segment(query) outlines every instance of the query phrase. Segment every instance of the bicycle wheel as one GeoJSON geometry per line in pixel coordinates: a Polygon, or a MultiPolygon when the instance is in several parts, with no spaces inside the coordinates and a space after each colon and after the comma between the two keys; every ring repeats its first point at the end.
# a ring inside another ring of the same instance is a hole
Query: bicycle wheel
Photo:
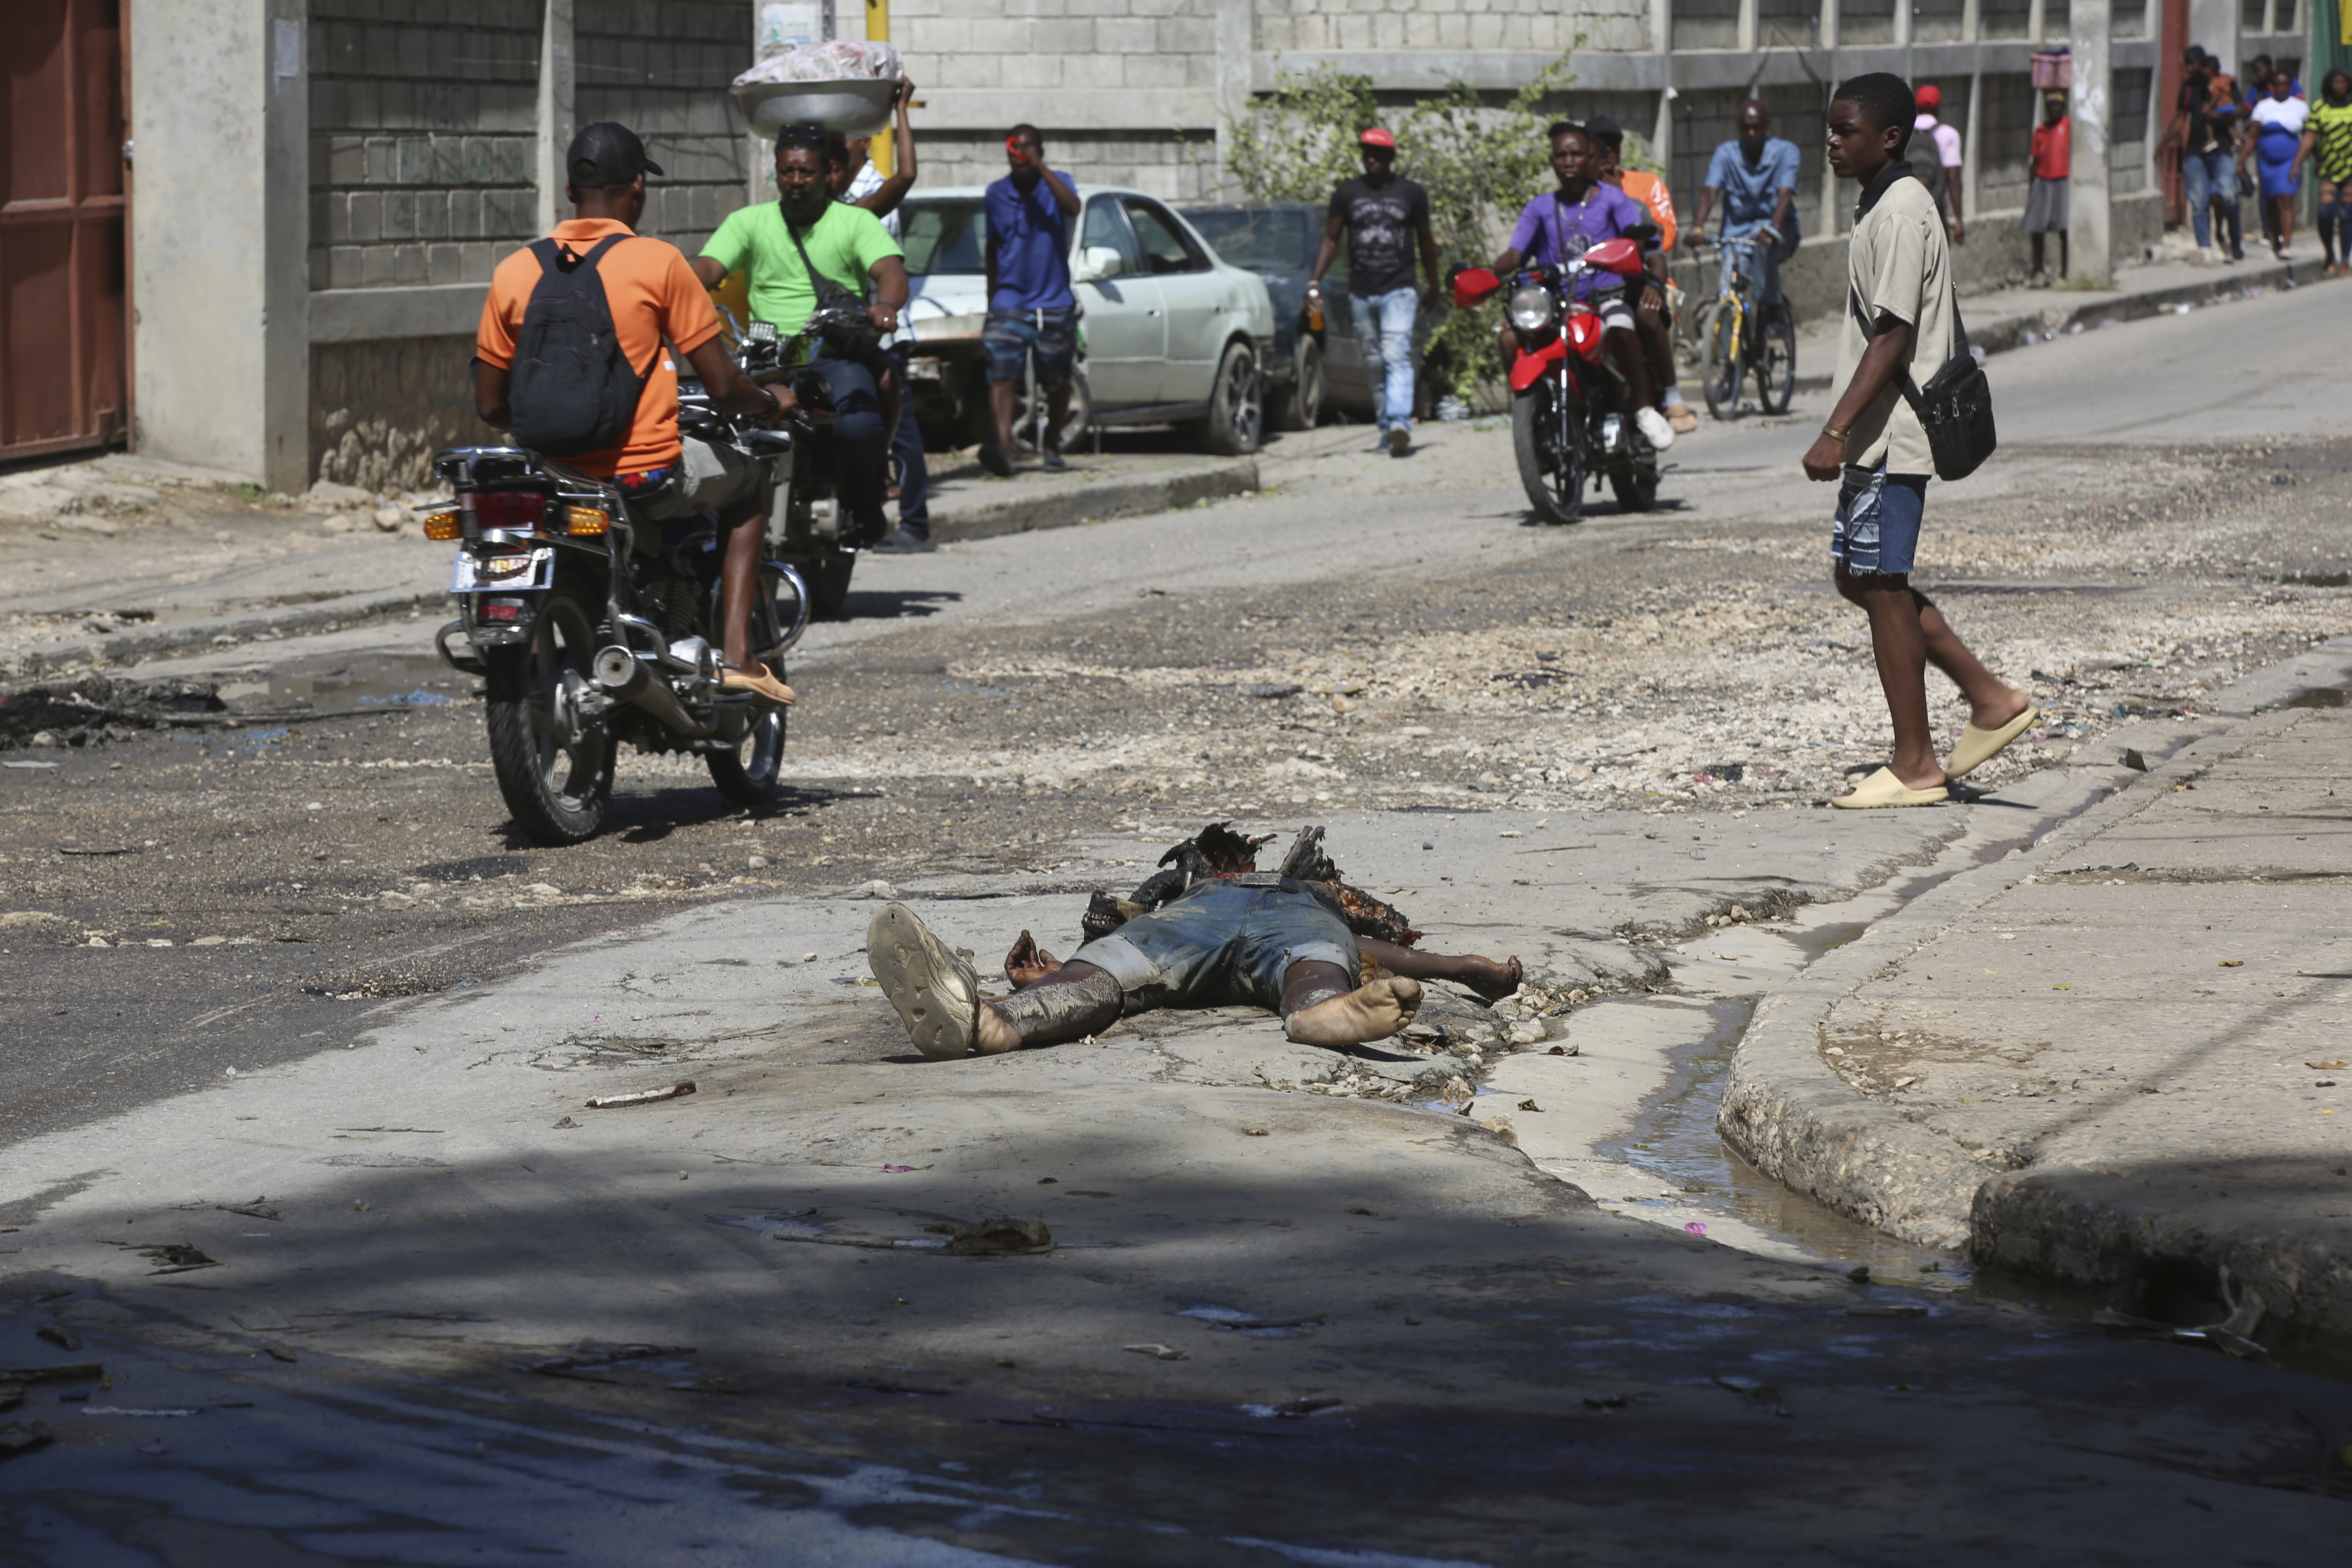
{"type": "Polygon", "coordinates": [[[1790,406],[1796,376],[1796,342],[1791,317],[1784,305],[1775,310],[1771,321],[1757,328],[1751,346],[1760,404],[1764,413],[1774,416],[1785,415],[1790,406]]]}
{"type": "Polygon", "coordinates": [[[1711,416],[1718,420],[1736,418],[1740,374],[1741,313],[1735,298],[1726,297],[1709,306],[1700,324],[1702,353],[1702,389],[1711,416]]]}

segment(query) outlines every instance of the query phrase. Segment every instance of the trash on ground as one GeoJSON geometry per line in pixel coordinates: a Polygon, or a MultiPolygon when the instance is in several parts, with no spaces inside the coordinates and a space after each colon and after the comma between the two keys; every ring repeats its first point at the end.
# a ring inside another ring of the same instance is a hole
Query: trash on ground
{"type": "Polygon", "coordinates": [[[1044,1220],[1032,1216],[1003,1216],[984,1220],[956,1229],[945,1246],[950,1252],[965,1256],[1007,1255],[1049,1251],[1054,1244],[1049,1227],[1044,1220]]]}
{"type": "Polygon", "coordinates": [[[692,1080],[683,1080],[663,1088],[609,1096],[589,1098],[584,1103],[588,1109],[619,1108],[666,1100],[697,1093],[697,1085],[692,1080]]]}
{"type": "Polygon", "coordinates": [[[0,1384],[34,1384],[58,1383],[96,1382],[104,1377],[103,1364],[99,1363],[74,1363],[44,1367],[0,1367],[0,1384]]]}
{"type": "Polygon", "coordinates": [[[1925,1305],[1911,1303],[1874,1302],[1851,1305],[1845,1310],[1847,1315],[1860,1317],[1908,1318],[1923,1318],[1929,1315],[1929,1309],[1925,1305]]]}
{"type": "Polygon", "coordinates": [[[40,1449],[53,1440],[52,1435],[37,1422],[30,1426],[15,1423],[0,1424],[0,1460],[40,1449]]]}
{"type": "Polygon", "coordinates": [[[36,1337],[68,1352],[78,1351],[82,1348],[82,1342],[79,1337],[55,1325],[45,1325],[36,1331],[36,1337]]]}
{"type": "Polygon", "coordinates": [[[172,1418],[192,1417],[200,1412],[195,1408],[146,1408],[86,1405],[79,1413],[86,1416],[111,1416],[172,1418]]]}
{"type": "Polygon", "coordinates": [[[149,1271],[151,1276],[169,1274],[220,1266],[216,1260],[211,1258],[192,1244],[179,1243],[143,1247],[136,1249],[139,1254],[163,1266],[149,1271]]]}
{"type": "Polygon", "coordinates": [[[1163,1361],[1178,1361],[1188,1359],[1187,1352],[1163,1344],[1154,1343],[1137,1343],[1121,1347],[1124,1351],[1150,1355],[1163,1361]]]}

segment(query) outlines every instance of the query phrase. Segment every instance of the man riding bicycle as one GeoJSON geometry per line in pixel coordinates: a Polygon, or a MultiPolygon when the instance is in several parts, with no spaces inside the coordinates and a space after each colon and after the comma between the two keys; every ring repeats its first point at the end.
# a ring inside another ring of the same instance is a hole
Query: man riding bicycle
{"type": "MultiPolygon", "coordinates": [[[[754,320],[770,322],[787,342],[799,336],[813,313],[828,303],[861,306],[877,333],[895,331],[910,290],[900,248],[871,212],[835,199],[827,177],[828,133],[814,124],[793,124],[779,131],[774,158],[780,201],[738,210],[727,217],[691,266],[705,288],[715,288],[734,270],[746,269],[750,309],[754,320]],[[870,301],[865,295],[868,278],[875,288],[870,301]]],[[[883,507],[888,443],[877,386],[882,359],[872,342],[850,348],[818,340],[801,346],[804,364],[824,381],[839,418],[829,433],[851,528],[844,542],[870,547],[888,531],[883,507]]]]}
{"type": "Polygon", "coordinates": [[[495,271],[478,327],[474,394],[479,416],[499,430],[534,430],[549,423],[550,410],[515,394],[518,349],[533,329],[532,299],[550,279],[592,279],[602,293],[617,347],[638,389],[634,413],[618,443],[582,453],[558,443],[566,468],[614,484],[635,510],[656,522],[714,511],[728,540],[722,565],[723,681],[783,703],[793,701],[793,692],[750,655],[749,619],[764,526],[757,464],[736,448],[680,435],[677,369],[666,342],[688,361],[720,410],[772,422],[792,405],[792,397],[752,384],[719,344],[719,320],[682,255],[668,243],[634,233],[646,202],[645,174],[662,174],[633,132],[615,122],[583,127],[568,150],[566,194],[576,212],[545,239],[509,256],[495,271]]]}
{"type": "MultiPolygon", "coordinates": [[[[1717,201],[1724,203],[1724,222],[1717,242],[1747,239],[1756,241],[1752,264],[1758,320],[1769,323],[1782,308],[1779,272],[1780,263],[1794,252],[1800,237],[1795,201],[1801,158],[1795,144],[1770,135],[1770,111],[1760,100],[1750,99],[1740,106],[1737,138],[1719,144],[1713,155],[1694,222],[1694,246],[1709,243],[1705,228],[1717,201]]],[[[1732,265],[1727,251],[1723,265],[1732,265]]]]}

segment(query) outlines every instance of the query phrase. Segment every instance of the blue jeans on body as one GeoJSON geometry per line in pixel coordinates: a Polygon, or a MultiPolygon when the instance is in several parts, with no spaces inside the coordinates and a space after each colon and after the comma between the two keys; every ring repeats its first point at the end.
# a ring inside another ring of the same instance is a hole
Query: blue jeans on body
{"type": "Polygon", "coordinates": [[[1354,936],[1337,910],[1299,882],[1266,874],[1204,881],[1159,910],[1137,916],[1111,933],[1082,946],[1072,957],[1107,971],[1119,983],[1127,1014],[1156,1008],[1255,1005],[1279,1011],[1285,976],[1295,963],[1315,960],[1341,967],[1352,990],[1360,974],[1360,956],[1354,936]]]}
{"type": "Polygon", "coordinates": [[[902,343],[885,351],[895,365],[895,373],[902,395],[902,414],[891,443],[891,453],[900,460],[899,525],[919,538],[929,538],[927,458],[913,405],[913,395],[907,370],[909,345],[902,343]]]}
{"type": "Polygon", "coordinates": [[[1410,425],[1415,398],[1412,343],[1419,300],[1417,290],[1408,286],[1376,297],[1352,296],[1350,301],[1355,330],[1362,353],[1379,427],[1384,435],[1392,426],[1410,425]]]}
{"type": "Polygon", "coordinates": [[[851,523],[844,537],[861,544],[880,540],[887,527],[883,509],[886,462],[889,443],[882,420],[878,394],[873,375],[864,365],[842,359],[822,358],[813,360],[807,368],[824,380],[839,417],[824,435],[838,462],[841,500],[851,523]]]}
{"type": "Polygon", "coordinates": [[[2229,228],[2224,247],[2234,256],[2242,251],[2242,216],[2234,157],[2227,151],[2217,149],[2211,152],[2186,152],[2183,155],[2184,194],[2200,248],[2212,244],[2210,203],[2219,201],[2229,228]]]}

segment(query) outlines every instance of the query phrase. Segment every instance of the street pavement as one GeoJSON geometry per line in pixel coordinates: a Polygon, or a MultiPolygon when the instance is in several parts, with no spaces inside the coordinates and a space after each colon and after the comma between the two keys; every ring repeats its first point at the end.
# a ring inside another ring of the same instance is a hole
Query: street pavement
{"type": "Polygon", "coordinates": [[[488,785],[468,683],[420,661],[416,626],[381,623],[151,663],[132,675],[222,681],[236,700],[373,714],[9,753],[5,854],[8,925],[4,1225],[6,1365],[102,1359],[112,1386],[31,1384],[24,1406],[58,1441],[0,1465],[0,1505],[27,1561],[79,1562],[116,1550],[188,1561],[643,1559],[655,1548],[725,1561],[1546,1562],[1581,1552],[1676,1561],[2311,1560],[2332,1540],[2352,1409],[2338,1384],[1967,1292],[1962,1259],[1860,1228],[1740,1169],[1705,1130],[1749,1009],[1937,889],[2077,818],[2119,782],[2109,737],[2129,730],[2159,768],[2233,681],[2343,631],[2341,521],[2352,478],[2323,402],[2267,395],[2239,342],[2277,341],[2281,375],[2321,375],[2346,331],[2314,293],[2091,333],[1992,362],[2011,446],[1981,479],[1938,495],[1930,587],[2000,667],[2031,679],[2061,716],[1953,808],[1851,818],[1815,803],[1883,746],[1861,626],[1821,590],[1823,492],[1790,474],[1820,407],[1689,437],[1659,515],[1528,528],[1498,429],[1444,428],[1402,462],[1333,427],[1270,448],[1257,498],[862,564],[854,620],[814,630],[795,668],[794,788],[772,813],[727,811],[688,767],[633,760],[609,837],[562,853],[518,842],[488,785]],[[1171,839],[1226,815],[1261,832],[1326,823],[1339,863],[1452,948],[1515,952],[1572,1005],[1513,1049],[1460,997],[1433,999],[1446,1037],[1343,1056],[1293,1047],[1262,1015],[1143,1018],[1088,1044],[946,1067],[916,1060],[861,967],[877,879],[987,961],[1021,928],[1067,944],[1087,890],[1132,886],[1171,839]],[[961,1258],[917,1244],[998,1212],[1044,1217],[1065,1247],[1034,1258],[961,1258]],[[2209,440],[2170,385],[2193,367],[2276,420],[2264,441],[2209,440]],[[585,1099],[691,1079],[693,1097],[602,1111],[585,1099]]]}

